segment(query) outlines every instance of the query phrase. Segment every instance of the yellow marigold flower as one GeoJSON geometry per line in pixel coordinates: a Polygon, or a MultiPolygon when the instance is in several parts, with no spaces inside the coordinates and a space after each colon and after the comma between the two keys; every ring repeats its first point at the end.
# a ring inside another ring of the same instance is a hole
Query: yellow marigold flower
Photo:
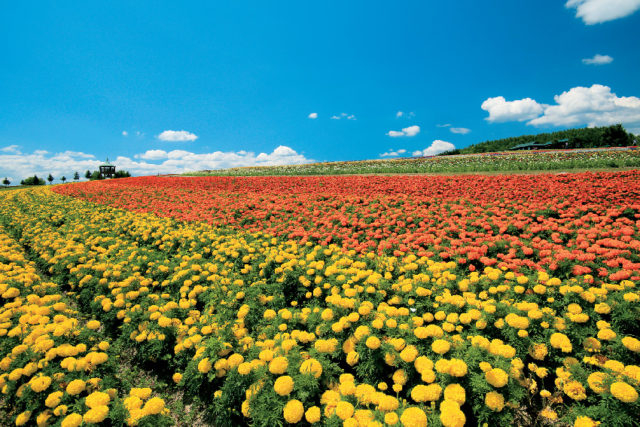
{"type": "Polygon", "coordinates": [[[142,409],[145,414],[149,415],[160,414],[165,408],[165,404],[164,400],[158,397],[153,397],[147,401],[142,409]]]}
{"type": "Polygon", "coordinates": [[[420,356],[414,360],[414,366],[419,373],[421,373],[426,370],[432,370],[434,366],[433,362],[427,357],[425,356],[420,356]]]}
{"type": "Polygon", "coordinates": [[[347,355],[346,362],[351,366],[353,366],[358,363],[359,359],[359,354],[355,351],[350,351],[347,355]]]}
{"type": "Polygon", "coordinates": [[[354,408],[352,404],[346,401],[340,401],[336,406],[335,413],[342,421],[346,420],[350,418],[351,418],[354,413],[354,408]]]}
{"type": "Polygon", "coordinates": [[[385,414],[384,420],[385,424],[390,425],[394,425],[398,423],[399,419],[397,413],[393,412],[389,412],[385,414]]]}
{"type": "Polygon", "coordinates": [[[435,353],[439,354],[443,354],[449,351],[451,346],[451,345],[448,341],[440,339],[438,339],[432,342],[432,349],[435,353]]]}
{"type": "Polygon", "coordinates": [[[198,371],[201,373],[206,374],[211,370],[212,366],[211,362],[210,362],[208,357],[204,357],[198,364],[198,371]]]}
{"type": "Polygon", "coordinates": [[[241,375],[248,375],[252,370],[252,364],[248,362],[244,362],[239,365],[238,366],[238,373],[241,375]]]}
{"type": "Polygon", "coordinates": [[[365,345],[370,349],[374,350],[379,348],[381,343],[380,342],[379,338],[375,336],[369,336],[365,342],[365,345]]]}
{"type": "Polygon", "coordinates": [[[66,388],[66,392],[71,395],[76,395],[80,393],[85,390],[86,386],[85,381],[84,381],[80,379],[77,379],[72,381],[68,384],[66,388]]]}
{"type": "Polygon", "coordinates": [[[18,415],[15,422],[16,426],[21,426],[26,424],[29,420],[31,415],[31,411],[24,411],[18,415]]]}
{"type": "Polygon", "coordinates": [[[598,423],[594,421],[594,420],[587,416],[580,416],[578,417],[577,417],[574,423],[574,427],[597,427],[598,423]]]}
{"type": "Polygon", "coordinates": [[[228,364],[230,368],[233,368],[238,366],[242,363],[244,362],[244,358],[241,354],[235,353],[228,357],[228,364]]]}
{"type": "Polygon", "coordinates": [[[553,333],[550,338],[550,342],[551,346],[555,348],[560,349],[564,352],[572,352],[572,345],[568,337],[561,333],[553,333]]]}
{"type": "Polygon", "coordinates": [[[319,361],[313,358],[311,358],[304,361],[301,365],[299,371],[302,374],[312,374],[315,378],[319,378],[322,374],[323,370],[322,366],[319,361]]]}
{"type": "Polygon", "coordinates": [[[34,392],[39,393],[47,389],[50,385],[52,381],[51,377],[47,376],[39,376],[41,377],[36,377],[32,379],[29,383],[31,388],[34,392]]]}
{"type": "Polygon", "coordinates": [[[55,408],[60,402],[63,395],[63,391],[56,391],[49,394],[45,401],[45,405],[50,408],[55,408]]]}
{"type": "Polygon", "coordinates": [[[272,374],[279,375],[284,374],[288,367],[288,362],[287,358],[283,356],[279,356],[274,358],[269,364],[269,370],[272,374]]]}
{"type": "Polygon", "coordinates": [[[444,427],[463,427],[466,421],[466,418],[464,414],[460,409],[458,403],[454,401],[448,400],[446,399],[441,403],[440,408],[440,420],[444,427]]]}
{"type": "Polygon", "coordinates": [[[416,347],[412,345],[409,345],[402,350],[400,354],[401,359],[406,363],[410,363],[414,361],[418,355],[418,351],[416,347]]]}
{"type": "Polygon", "coordinates": [[[491,363],[490,365],[489,363],[484,361],[479,363],[479,367],[481,371],[486,372],[492,369],[491,363]]]}
{"type": "Polygon", "coordinates": [[[449,372],[451,376],[458,377],[462,377],[466,375],[468,371],[467,364],[463,360],[454,358],[450,360],[449,368],[449,372]]]}
{"type": "Polygon", "coordinates": [[[395,384],[399,384],[403,385],[406,384],[408,378],[406,372],[402,369],[397,369],[392,376],[392,380],[393,380],[395,384]]]}
{"type": "Polygon", "coordinates": [[[53,411],[53,412],[55,416],[61,416],[66,414],[68,409],[66,405],[58,405],[53,411]]]}
{"type": "Polygon", "coordinates": [[[77,427],[81,425],[83,421],[83,416],[77,413],[73,413],[68,415],[62,420],[61,427],[77,427]]]}
{"type": "Polygon", "coordinates": [[[634,352],[640,352],[640,340],[637,339],[633,337],[628,336],[623,338],[622,337],[621,343],[628,349],[634,352]]]}
{"type": "Polygon", "coordinates": [[[597,393],[603,393],[607,391],[603,384],[606,379],[606,374],[602,372],[595,372],[591,374],[587,377],[587,382],[592,390],[597,393]]]}
{"type": "Polygon", "coordinates": [[[311,406],[305,413],[305,420],[311,424],[313,424],[319,422],[321,418],[321,413],[320,408],[316,406],[311,406]]]}
{"type": "Polygon", "coordinates": [[[145,400],[149,398],[151,394],[152,390],[148,387],[143,387],[145,388],[133,388],[131,389],[129,394],[143,400],[145,400]]]}
{"type": "Polygon", "coordinates": [[[98,406],[108,405],[111,399],[107,393],[103,392],[95,391],[86,397],[85,402],[86,406],[90,408],[94,408],[98,406]]]}
{"type": "Polygon", "coordinates": [[[109,407],[105,405],[101,405],[93,408],[86,412],[83,418],[84,422],[91,423],[99,423],[103,421],[107,416],[109,412],[109,407]]]}
{"type": "Polygon", "coordinates": [[[607,341],[615,339],[617,335],[614,331],[608,328],[605,328],[598,331],[597,338],[601,340],[605,340],[607,341]]]}
{"type": "Polygon", "coordinates": [[[493,368],[485,373],[485,377],[488,383],[495,387],[499,388],[505,386],[508,382],[508,374],[503,370],[499,368],[493,368]]]}
{"type": "Polygon", "coordinates": [[[578,401],[586,399],[586,392],[584,386],[580,382],[573,380],[564,383],[563,389],[564,393],[573,399],[578,401]]]}
{"type": "Polygon", "coordinates": [[[554,420],[558,418],[557,412],[553,410],[549,407],[545,407],[541,412],[540,410],[540,415],[545,418],[550,420],[554,420]]]}
{"type": "Polygon", "coordinates": [[[380,397],[378,404],[378,409],[385,412],[390,411],[394,411],[399,407],[399,403],[398,399],[393,396],[385,395],[384,395],[380,397]]]}
{"type": "Polygon", "coordinates": [[[174,382],[174,383],[178,384],[182,379],[183,375],[181,373],[177,372],[173,374],[172,378],[174,382]]]}
{"type": "Polygon", "coordinates": [[[502,411],[505,402],[504,400],[504,396],[500,393],[493,391],[485,394],[485,403],[487,407],[494,411],[498,412],[502,411]]]}
{"type": "Polygon", "coordinates": [[[277,394],[284,396],[290,394],[294,387],[294,382],[291,377],[287,375],[288,376],[281,376],[277,378],[274,384],[274,389],[277,394]]]}
{"type": "Polygon", "coordinates": [[[624,382],[618,381],[611,384],[610,389],[611,394],[619,400],[626,403],[631,403],[635,402],[638,398],[638,392],[630,385],[624,382]]]}
{"type": "Polygon", "coordinates": [[[466,393],[464,388],[458,384],[449,384],[444,391],[444,399],[454,401],[460,405],[464,404],[466,397],[466,393]]]}
{"type": "Polygon", "coordinates": [[[285,421],[292,424],[297,423],[301,420],[304,414],[304,408],[303,403],[296,399],[288,401],[283,410],[283,413],[285,421]]]}
{"type": "Polygon", "coordinates": [[[90,320],[86,325],[88,329],[95,330],[97,330],[100,326],[100,322],[97,320],[90,320]]]}
{"type": "Polygon", "coordinates": [[[51,411],[47,410],[48,411],[43,412],[38,415],[36,419],[36,423],[38,427],[44,427],[48,425],[48,421],[51,417],[52,416],[51,411]]]}
{"type": "Polygon", "coordinates": [[[420,384],[414,387],[411,392],[411,398],[416,402],[423,402],[427,401],[428,386],[420,384]]]}
{"type": "Polygon", "coordinates": [[[401,423],[405,427],[427,427],[427,417],[425,413],[422,409],[415,407],[409,407],[404,410],[400,418],[401,423]]]}

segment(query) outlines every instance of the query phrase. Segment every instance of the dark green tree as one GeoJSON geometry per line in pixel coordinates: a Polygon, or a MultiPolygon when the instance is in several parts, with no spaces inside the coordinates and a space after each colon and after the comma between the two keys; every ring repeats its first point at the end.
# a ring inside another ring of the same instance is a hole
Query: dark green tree
{"type": "Polygon", "coordinates": [[[34,175],[23,180],[21,182],[22,185],[45,185],[45,180],[34,175]]]}
{"type": "Polygon", "coordinates": [[[79,174],[77,171],[75,172],[73,177],[74,181],[78,181],[80,178],[79,174]]]}
{"type": "Polygon", "coordinates": [[[99,171],[95,171],[91,174],[90,179],[91,180],[102,180],[103,178],[99,171]]]}
{"type": "Polygon", "coordinates": [[[65,183],[67,179],[65,176],[63,176],[60,178],[63,183],[65,183]]]}
{"type": "Polygon", "coordinates": [[[631,136],[625,131],[621,124],[616,124],[605,129],[602,136],[602,142],[604,146],[614,147],[627,146],[631,144],[632,140],[631,136]]]}
{"type": "Polygon", "coordinates": [[[85,178],[87,179],[91,179],[92,174],[88,169],[85,173],[85,178]]]}
{"type": "Polygon", "coordinates": [[[47,179],[49,182],[50,185],[54,180],[54,178],[50,173],[47,178],[47,179]]]}
{"type": "Polygon", "coordinates": [[[4,186],[5,184],[5,187],[10,185],[11,182],[10,181],[6,176],[2,182],[4,186]]]}

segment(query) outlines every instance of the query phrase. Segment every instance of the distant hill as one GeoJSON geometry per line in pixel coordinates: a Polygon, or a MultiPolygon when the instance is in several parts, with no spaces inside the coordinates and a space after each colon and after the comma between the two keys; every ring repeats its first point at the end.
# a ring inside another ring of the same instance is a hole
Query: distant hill
{"type": "Polygon", "coordinates": [[[465,148],[453,150],[442,154],[467,154],[506,151],[518,145],[531,143],[542,144],[549,142],[555,142],[548,148],[588,148],[636,145],[640,143],[640,137],[627,132],[620,124],[605,127],[577,128],[549,133],[543,133],[532,135],[526,135],[482,142],[470,146],[465,148]]]}

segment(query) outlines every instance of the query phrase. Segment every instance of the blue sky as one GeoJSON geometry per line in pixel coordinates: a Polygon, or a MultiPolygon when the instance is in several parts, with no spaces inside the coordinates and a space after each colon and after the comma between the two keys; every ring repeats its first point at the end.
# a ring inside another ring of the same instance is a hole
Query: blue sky
{"type": "Polygon", "coordinates": [[[95,167],[106,156],[137,175],[242,165],[366,159],[433,153],[490,139],[575,127],[623,123],[626,128],[640,133],[640,48],[640,0],[619,0],[614,7],[607,0],[452,2],[396,1],[259,2],[238,0],[225,2],[193,2],[178,6],[171,2],[48,2],[4,2],[0,16],[0,173],[18,180],[30,173],[51,171],[57,176],[95,167]]]}

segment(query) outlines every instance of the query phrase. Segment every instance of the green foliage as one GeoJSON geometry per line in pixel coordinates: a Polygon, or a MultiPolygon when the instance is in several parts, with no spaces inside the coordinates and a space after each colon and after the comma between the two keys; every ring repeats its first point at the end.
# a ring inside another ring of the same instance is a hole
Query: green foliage
{"type": "Polygon", "coordinates": [[[566,146],[561,142],[552,148],[579,148],[612,147],[626,146],[633,145],[634,141],[633,135],[626,132],[620,124],[607,127],[581,128],[571,129],[549,133],[543,133],[532,135],[524,135],[516,137],[511,137],[498,140],[491,140],[472,145],[449,153],[450,154],[464,154],[506,151],[517,145],[531,143],[546,143],[551,141],[556,142],[560,140],[568,139],[566,146]]]}
{"type": "Polygon", "coordinates": [[[33,177],[29,177],[21,181],[22,186],[23,185],[45,185],[45,180],[34,175],[33,177]]]}

